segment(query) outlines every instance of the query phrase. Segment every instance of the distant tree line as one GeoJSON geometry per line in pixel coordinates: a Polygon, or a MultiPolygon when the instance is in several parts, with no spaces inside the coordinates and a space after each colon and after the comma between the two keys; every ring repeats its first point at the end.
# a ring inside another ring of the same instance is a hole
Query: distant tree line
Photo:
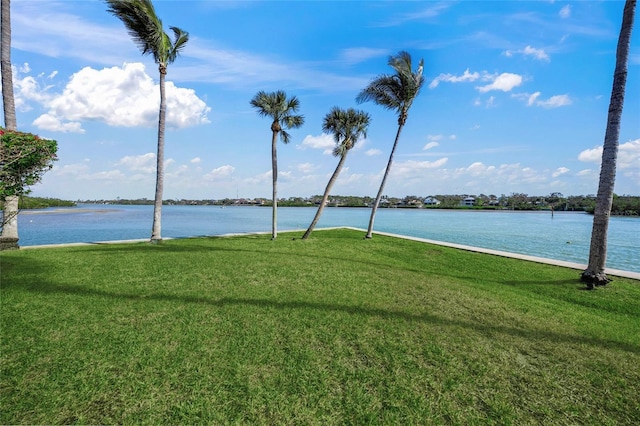
{"type": "MultiPolygon", "coordinates": [[[[40,209],[54,207],[73,207],[77,205],[75,201],[63,200],[56,198],[46,198],[38,197],[22,196],[19,198],[18,209],[40,209]]],[[[3,202],[4,201],[0,201],[0,209],[4,208],[3,202]]]]}
{"type": "MultiPolygon", "coordinates": [[[[532,196],[522,193],[513,193],[509,195],[471,195],[467,194],[459,195],[444,194],[425,197],[412,195],[401,198],[395,197],[383,196],[380,208],[416,208],[449,209],[506,210],[527,210],[582,211],[593,213],[595,206],[595,195],[564,196],[560,193],[555,192],[545,196],[532,196]],[[437,200],[438,204],[428,205],[424,203],[426,199],[437,200]],[[465,200],[473,199],[473,205],[465,205],[465,200]]],[[[272,200],[265,198],[226,198],[222,199],[182,199],[164,200],[163,205],[208,205],[229,206],[247,205],[271,207],[272,200]]],[[[614,195],[612,211],[613,215],[640,216],[640,196],[622,195],[614,195]]],[[[334,195],[327,200],[326,207],[370,207],[374,201],[374,197],[364,196],[352,196],[334,195]]],[[[309,197],[292,197],[278,199],[278,205],[284,207],[315,207],[319,206],[323,198],[322,194],[309,197]]],[[[118,199],[112,200],[84,200],[77,203],[90,204],[152,205],[154,201],[145,198],[137,199],[118,199]]]]}

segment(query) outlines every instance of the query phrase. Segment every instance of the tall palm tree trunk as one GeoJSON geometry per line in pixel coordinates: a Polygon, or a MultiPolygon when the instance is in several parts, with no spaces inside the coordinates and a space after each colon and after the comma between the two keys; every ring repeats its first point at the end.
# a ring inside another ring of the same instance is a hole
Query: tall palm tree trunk
{"type": "Polygon", "coordinates": [[[163,196],[164,170],[164,137],[166,110],[165,87],[165,80],[166,70],[160,64],[160,100],[159,119],[158,132],[157,155],[157,168],[156,185],[154,205],[154,213],[152,229],[151,242],[154,243],[161,242],[161,215],[163,196]]]}
{"type": "Polygon", "coordinates": [[[5,129],[16,131],[17,127],[13,83],[12,79],[11,56],[11,30],[10,7],[10,0],[1,0],[1,65],[2,87],[5,129]]]}
{"type": "Polygon", "coordinates": [[[399,124],[396,136],[389,158],[382,181],[373,206],[369,222],[367,233],[365,238],[369,239],[372,238],[372,235],[375,217],[379,204],[381,200],[384,189],[391,167],[393,160],[394,155],[399,139],[402,130],[405,124],[399,124]]]}
{"type": "Polygon", "coordinates": [[[608,227],[612,204],[619,141],[620,125],[624,102],[630,41],[634,18],[636,0],[627,0],[624,8],[622,24],[617,46],[616,63],[604,142],[598,191],[596,201],[590,247],[589,261],[587,269],[582,273],[581,278],[590,289],[595,285],[605,285],[610,281],[604,272],[606,263],[608,227]]]}
{"type": "MultiPolygon", "coordinates": [[[[17,125],[12,75],[11,58],[11,30],[10,7],[10,0],[2,0],[0,16],[1,24],[1,38],[0,69],[2,84],[3,104],[5,127],[8,130],[17,131],[17,125]]],[[[2,247],[13,248],[18,248],[18,220],[17,222],[19,198],[16,194],[5,197],[4,208],[2,219],[2,233],[0,237],[3,241],[2,247]]],[[[4,147],[0,143],[0,160],[4,160],[4,147]]]]}
{"type": "MultiPolygon", "coordinates": [[[[278,130],[273,130],[274,125],[272,127],[272,193],[272,240],[275,240],[277,237],[277,178],[278,174],[277,157],[277,140],[278,130]]],[[[275,126],[278,123],[274,123],[275,126]]]]}
{"type": "Polygon", "coordinates": [[[321,203],[309,227],[306,231],[302,238],[303,240],[308,238],[312,231],[313,231],[319,220],[326,204],[331,190],[340,173],[344,163],[346,159],[346,153],[342,155],[338,164],[326,187],[321,203]]]}

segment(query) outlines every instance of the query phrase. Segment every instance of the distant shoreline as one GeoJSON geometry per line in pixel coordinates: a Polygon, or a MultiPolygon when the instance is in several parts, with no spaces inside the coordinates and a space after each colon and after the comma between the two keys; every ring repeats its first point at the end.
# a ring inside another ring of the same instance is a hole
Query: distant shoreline
{"type": "Polygon", "coordinates": [[[55,214],[68,213],[107,213],[117,211],[117,209],[98,209],[80,208],[70,207],[68,208],[58,208],[51,210],[21,210],[19,214],[24,215],[55,214]]]}

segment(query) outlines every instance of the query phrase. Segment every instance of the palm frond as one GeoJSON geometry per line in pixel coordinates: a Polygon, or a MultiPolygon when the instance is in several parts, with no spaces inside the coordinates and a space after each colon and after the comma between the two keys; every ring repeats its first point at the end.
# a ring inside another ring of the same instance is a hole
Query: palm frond
{"type": "Polygon", "coordinates": [[[302,115],[288,115],[284,117],[281,119],[283,126],[289,129],[301,127],[304,123],[304,116],[302,115]]]}
{"type": "Polygon", "coordinates": [[[333,156],[343,156],[352,148],[358,140],[366,136],[367,128],[370,122],[370,117],[368,113],[350,108],[347,110],[343,110],[338,107],[333,107],[323,120],[323,132],[332,134],[336,145],[333,150],[333,156]]]}
{"type": "Polygon", "coordinates": [[[189,40],[189,33],[177,27],[170,27],[174,34],[174,40],[169,50],[170,50],[169,56],[167,62],[172,64],[181,52],[184,48],[189,40]]]}
{"type": "Polygon", "coordinates": [[[281,141],[285,144],[288,144],[290,141],[291,137],[289,133],[284,130],[282,130],[279,132],[281,141]]]}
{"type": "Polygon", "coordinates": [[[166,65],[173,62],[188,40],[188,33],[176,27],[171,27],[175,36],[175,42],[172,42],[168,35],[164,32],[162,22],[157,15],[151,0],[105,0],[108,6],[107,11],[121,20],[127,29],[128,33],[143,55],[149,54],[153,56],[156,63],[166,65]]]}
{"type": "MultiPolygon", "coordinates": [[[[265,117],[270,117],[282,127],[289,129],[301,127],[304,123],[304,115],[293,114],[299,110],[300,102],[295,96],[288,98],[284,91],[278,90],[279,91],[268,93],[264,91],[260,91],[251,99],[250,103],[256,110],[259,115],[265,117]]],[[[288,143],[288,138],[286,142],[285,137],[281,135],[283,142],[288,143]]],[[[287,134],[286,138],[290,137],[287,134]]]]}
{"type": "Polygon", "coordinates": [[[295,96],[294,96],[288,100],[287,107],[286,109],[291,112],[297,112],[299,108],[300,104],[300,103],[299,99],[295,96]]]}
{"type": "Polygon", "coordinates": [[[391,110],[395,110],[399,115],[400,120],[406,119],[406,114],[419,92],[424,82],[423,70],[424,64],[422,58],[415,72],[412,70],[411,57],[409,53],[402,51],[396,55],[388,57],[388,65],[394,69],[395,74],[384,74],[377,77],[371,81],[369,85],[365,88],[357,95],[356,100],[359,103],[373,101],[377,104],[391,110]]]}

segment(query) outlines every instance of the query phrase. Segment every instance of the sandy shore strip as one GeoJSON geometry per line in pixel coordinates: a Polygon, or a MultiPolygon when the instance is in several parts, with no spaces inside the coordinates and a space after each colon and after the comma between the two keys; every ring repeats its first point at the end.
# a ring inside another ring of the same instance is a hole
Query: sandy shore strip
{"type": "MultiPolygon", "coordinates": [[[[577,263],[539,257],[496,250],[439,241],[384,232],[375,231],[374,234],[416,241],[436,245],[454,248],[469,251],[534,262],[569,268],[584,271],[588,265],[577,263]]],[[[82,246],[92,245],[113,244],[136,243],[149,241],[149,239],[137,239],[133,240],[104,241],[100,242],[85,242],[61,244],[56,244],[29,246],[24,246],[20,249],[29,249],[82,246]]],[[[640,273],[609,268],[605,268],[605,272],[609,275],[628,278],[640,281],[640,273]]],[[[228,237],[267,234],[271,232],[253,232],[249,233],[234,233],[206,236],[206,235],[187,237],[183,238],[228,237]]],[[[331,227],[327,228],[319,228],[315,231],[338,229],[349,229],[366,233],[366,230],[354,227],[331,227]]],[[[293,230],[281,231],[281,233],[298,232],[303,232],[304,228],[299,230],[293,230]]],[[[166,241],[174,238],[162,238],[166,241]]]]}

